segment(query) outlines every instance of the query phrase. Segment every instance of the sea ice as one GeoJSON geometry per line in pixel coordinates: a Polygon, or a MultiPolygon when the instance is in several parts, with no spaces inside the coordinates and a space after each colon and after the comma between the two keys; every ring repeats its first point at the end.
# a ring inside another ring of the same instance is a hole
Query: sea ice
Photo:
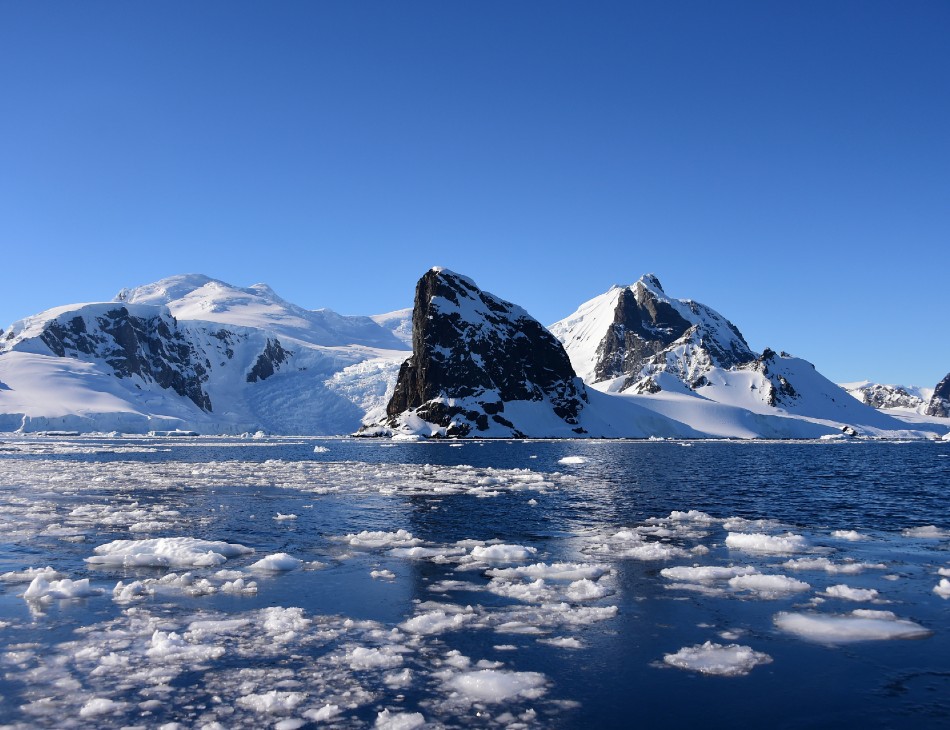
{"type": "Polygon", "coordinates": [[[88,578],[74,581],[67,578],[49,581],[44,575],[37,575],[32,581],[23,595],[24,600],[43,600],[81,598],[103,594],[103,589],[92,588],[88,578]]]}
{"type": "Polygon", "coordinates": [[[300,692],[271,690],[265,693],[257,694],[249,694],[237,699],[237,705],[261,713],[286,712],[291,711],[307,698],[307,694],[300,692]]]}
{"type": "Polygon", "coordinates": [[[725,541],[727,547],[753,553],[784,554],[799,552],[808,548],[808,542],[803,536],[790,533],[778,536],[761,533],[748,533],[730,532],[725,541]]]}
{"type": "Polygon", "coordinates": [[[401,624],[400,628],[410,633],[425,635],[439,634],[447,631],[459,629],[475,618],[474,613],[464,612],[448,614],[443,610],[435,610],[430,612],[419,614],[401,624]]]}
{"type": "Polygon", "coordinates": [[[568,456],[562,458],[558,460],[557,464],[568,465],[578,465],[587,463],[588,459],[586,457],[578,456],[568,456]]]}
{"type": "Polygon", "coordinates": [[[609,565],[584,563],[556,563],[548,564],[539,562],[531,565],[512,568],[502,568],[490,569],[486,572],[487,576],[508,580],[522,578],[575,581],[583,579],[595,580],[609,573],[611,569],[609,565]]]}
{"type": "Polygon", "coordinates": [[[821,595],[832,598],[837,598],[852,601],[876,601],[879,597],[879,592],[875,589],[864,589],[851,587],[845,584],[838,584],[827,588],[821,595]]]}
{"type": "Polygon", "coordinates": [[[950,599],[950,581],[946,578],[941,578],[940,582],[933,588],[933,592],[945,599],[950,599]]]}
{"type": "Polygon", "coordinates": [[[751,647],[735,644],[723,645],[708,641],[703,644],[683,648],[675,653],[664,655],[664,662],[678,668],[707,674],[723,676],[742,676],[748,674],[754,667],[774,661],[769,655],[752,650],[751,647]]]}
{"type": "Polygon", "coordinates": [[[858,541],[867,540],[868,537],[854,530],[836,530],[831,533],[833,537],[849,541],[858,541]]]}
{"type": "Polygon", "coordinates": [[[447,682],[450,687],[472,702],[500,702],[518,696],[534,699],[545,693],[545,675],[535,672],[517,672],[492,669],[483,669],[478,671],[464,672],[454,676],[447,682]]]}
{"type": "Polygon", "coordinates": [[[414,730],[425,724],[424,716],[420,713],[410,713],[392,712],[385,708],[384,710],[378,713],[374,727],[378,730],[414,730]]]}
{"type": "Polygon", "coordinates": [[[790,594],[809,590],[811,586],[807,583],[782,575],[750,574],[736,576],[728,580],[728,584],[731,589],[737,591],[748,591],[757,597],[767,599],[773,599],[783,597],[790,594]]]}
{"type": "Polygon", "coordinates": [[[929,525],[920,527],[909,528],[902,531],[902,535],[906,537],[929,539],[945,539],[950,537],[950,533],[934,525],[929,525]]]}
{"type": "Polygon", "coordinates": [[[774,617],[774,622],[779,629],[813,641],[830,644],[872,640],[913,639],[929,636],[932,632],[922,626],[911,621],[898,618],[893,612],[859,609],[847,614],[830,614],[781,612],[774,617]]]}
{"type": "Polygon", "coordinates": [[[356,647],[347,652],[346,658],[352,670],[362,670],[382,668],[387,669],[398,667],[403,664],[402,647],[396,646],[385,646],[381,648],[356,647]]]}
{"type": "Polygon", "coordinates": [[[471,551],[471,557],[476,560],[488,562],[512,562],[524,560],[532,556],[537,552],[537,548],[518,545],[496,544],[493,545],[473,547],[471,551]]]}
{"type": "Polygon", "coordinates": [[[271,571],[275,572],[292,570],[299,567],[303,564],[303,560],[294,557],[284,552],[269,555],[248,566],[248,569],[254,571],[271,571]]]}
{"type": "Polygon", "coordinates": [[[63,575],[49,566],[42,568],[30,568],[19,571],[8,572],[0,575],[0,580],[13,583],[32,582],[37,576],[42,576],[48,580],[55,580],[63,577],[63,575]]]}
{"type": "Polygon", "coordinates": [[[583,579],[573,582],[569,585],[566,591],[566,597],[572,601],[583,601],[594,600],[605,597],[609,592],[606,586],[594,582],[588,579],[583,579]]]}
{"type": "Polygon", "coordinates": [[[815,558],[803,558],[788,560],[780,565],[784,568],[790,570],[817,571],[824,571],[831,574],[844,574],[851,575],[861,573],[868,569],[886,569],[886,565],[880,563],[848,562],[836,563],[825,557],[817,557],[815,558]]]}
{"type": "Polygon", "coordinates": [[[758,572],[755,568],[748,566],[696,566],[690,567],[682,566],[661,569],[660,575],[665,578],[678,581],[702,583],[710,583],[718,581],[725,581],[737,576],[747,576],[758,572]]]}
{"type": "Polygon", "coordinates": [[[360,548],[375,549],[389,547],[407,547],[417,545],[422,542],[404,529],[400,529],[394,532],[378,531],[362,531],[358,533],[345,535],[342,539],[352,546],[360,548]]]}
{"type": "Polygon", "coordinates": [[[229,558],[252,553],[255,551],[245,546],[221,541],[209,541],[188,537],[158,538],[138,540],[117,540],[100,546],[94,549],[95,555],[85,559],[89,564],[113,567],[212,567],[222,564],[229,558]]]}
{"type": "Polygon", "coordinates": [[[87,701],[82,707],[79,712],[79,716],[83,718],[88,718],[111,713],[124,709],[128,704],[124,702],[119,702],[106,698],[94,698],[87,701]]]}

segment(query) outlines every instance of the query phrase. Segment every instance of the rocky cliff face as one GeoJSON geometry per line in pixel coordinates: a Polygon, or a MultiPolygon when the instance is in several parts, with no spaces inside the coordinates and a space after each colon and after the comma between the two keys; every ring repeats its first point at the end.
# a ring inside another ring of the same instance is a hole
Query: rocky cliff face
{"type": "Polygon", "coordinates": [[[179,329],[175,319],[156,309],[131,313],[127,306],[117,305],[97,313],[86,312],[48,321],[39,334],[39,339],[55,356],[82,359],[91,357],[105,361],[118,378],[131,378],[135,376],[188,398],[204,411],[212,411],[212,403],[201,386],[207,380],[210,363],[201,361],[193,346],[179,329]]]}
{"type": "Polygon", "coordinates": [[[562,346],[552,334],[521,308],[479,289],[471,279],[437,267],[426,273],[417,283],[412,322],[413,355],[400,368],[395,391],[388,405],[385,427],[393,430],[412,431],[431,436],[498,436],[545,435],[554,419],[563,432],[584,433],[578,419],[588,400],[583,383],[578,379],[562,346]]]}
{"type": "Polygon", "coordinates": [[[950,417],[950,373],[937,384],[937,386],[927,408],[926,413],[928,415],[946,418],[950,417]]]}
{"type": "Polygon", "coordinates": [[[704,374],[714,367],[728,369],[753,361],[756,357],[735,325],[707,306],[690,300],[673,299],[666,295],[658,279],[652,275],[646,275],[630,287],[614,287],[606,293],[584,304],[572,315],[551,326],[551,330],[564,345],[576,370],[589,384],[603,384],[611,391],[655,392],[658,387],[654,375],[669,371],[691,388],[705,384],[704,374]]]}

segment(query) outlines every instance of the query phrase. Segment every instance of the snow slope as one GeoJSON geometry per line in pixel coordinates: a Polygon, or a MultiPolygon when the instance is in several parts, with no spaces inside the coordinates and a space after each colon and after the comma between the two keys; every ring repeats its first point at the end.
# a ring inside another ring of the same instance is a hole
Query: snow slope
{"type": "Polygon", "coordinates": [[[264,285],[242,289],[199,275],[185,275],[121,292],[116,301],[59,307],[13,324],[0,343],[0,430],[114,430],[137,432],[175,428],[218,433],[264,430],[272,433],[333,435],[357,430],[368,412],[378,412],[388,401],[399,365],[409,354],[400,340],[368,317],[346,317],[327,310],[311,312],[286,302],[264,285]]]}
{"type": "Polygon", "coordinates": [[[690,300],[669,298],[654,275],[646,275],[629,287],[616,286],[580,306],[574,313],[549,328],[562,341],[576,371],[588,385],[683,423],[706,435],[737,438],[819,437],[847,431],[861,435],[920,437],[944,432],[930,420],[899,419],[858,401],[819,373],[810,362],[768,349],[760,355],[751,350],[735,325],[708,306],[690,300]]]}

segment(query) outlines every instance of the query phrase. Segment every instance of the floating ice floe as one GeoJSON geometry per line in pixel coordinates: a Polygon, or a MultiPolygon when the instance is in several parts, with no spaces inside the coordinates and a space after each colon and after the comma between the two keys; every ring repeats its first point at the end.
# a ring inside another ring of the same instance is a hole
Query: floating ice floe
{"type": "Polygon", "coordinates": [[[585,457],[579,456],[567,456],[558,460],[557,464],[566,465],[579,465],[583,464],[588,463],[589,460],[585,457]]]}
{"type": "Polygon", "coordinates": [[[875,589],[864,589],[851,587],[845,584],[838,584],[827,588],[821,595],[826,597],[852,601],[879,601],[879,592],[875,589]]]}
{"type": "Polygon", "coordinates": [[[94,549],[95,556],[86,558],[86,562],[95,565],[113,567],[161,567],[170,568],[193,567],[212,567],[220,565],[230,558],[253,553],[254,549],[242,545],[218,541],[209,541],[186,537],[134,540],[117,540],[100,546],[94,549]]]}
{"type": "Polygon", "coordinates": [[[708,641],[702,644],[682,648],[675,653],[664,655],[664,663],[678,668],[712,675],[727,676],[740,676],[748,674],[756,666],[771,663],[773,659],[767,654],[755,651],[750,647],[736,644],[722,645],[708,641]]]}
{"type": "Polygon", "coordinates": [[[414,730],[425,724],[425,717],[420,713],[393,712],[387,709],[385,709],[378,713],[374,726],[378,730],[414,730]]]}
{"type": "Polygon", "coordinates": [[[950,538],[950,532],[942,529],[934,525],[928,525],[914,528],[909,528],[902,531],[902,535],[906,537],[928,539],[943,539],[950,538]]]}
{"type": "MultiPolygon", "coordinates": [[[[439,609],[419,614],[400,624],[400,628],[409,633],[424,635],[440,634],[449,631],[460,629],[476,618],[475,613],[469,608],[449,612],[439,609]]],[[[444,608],[451,608],[447,604],[444,608]]]]}
{"type": "Polygon", "coordinates": [[[273,519],[278,521],[295,520],[297,519],[297,515],[292,513],[288,514],[285,514],[278,512],[273,519]]]}
{"type": "Polygon", "coordinates": [[[387,569],[380,569],[378,570],[373,570],[369,573],[373,579],[394,580],[396,576],[393,572],[387,569]]]}
{"type": "Polygon", "coordinates": [[[832,644],[874,640],[910,639],[923,638],[931,635],[931,631],[918,624],[908,620],[899,618],[890,611],[859,609],[847,614],[833,614],[780,612],[774,618],[774,622],[779,629],[816,642],[832,644]]]}
{"type": "Polygon", "coordinates": [[[818,557],[814,558],[806,558],[792,559],[782,563],[781,567],[789,570],[804,571],[822,571],[832,574],[843,574],[852,575],[861,573],[869,569],[886,569],[886,565],[882,563],[871,563],[852,561],[848,561],[837,563],[832,561],[826,557],[818,557]]]}
{"type": "Polygon", "coordinates": [[[659,572],[662,577],[672,580],[690,583],[711,583],[719,581],[725,581],[738,576],[745,576],[758,573],[757,569],[750,566],[680,566],[665,568],[659,572]]]}
{"type": "Polygon", "coordinates": [[[0,576],[0,580],[11,583],[27,583],[31,582],[37,577],[43,577],[47,580],[55,580],[63,577],[63,575],[49,566],[42,568],[28,568],[21,571],[14,571],[5,573],[0,576]]]}
{"type": "Polygon", "coordinates": [[[252,710],[258,713],[280,713],[293,710],[306,699],[307,694],[302,692],[272,690],[261,694],[249,694],[237,699],[237,703],[240,707],[252,710]]]}
{"type": "Polygon", "coordinates": [[[771,599],[781,598],[794,593],[810,590],[811,586],[807,583],[782,575],[750,574],[736,576],[728,580],[728,584],[731,589],[737,591],[747,591],[758,598],[771,599]]]}
{"type": "Polygon", "coordinates": [[[950,581],[946,578],[942,578],[938,584],[933,588],[933,592],[942,598],[946,599],[950,599],[950,581]]]}
{"type": "Polygon", "coordinates": [[[66,599],[81,598],[100,595],[105,591],[101,589],[91,587],[88,578],[75,581],[67,578],[56,580],[48,580],[45,575],[38,575],[32,580],[22,597],[29,601],[44,601],[56,599],[66,599]]]}
{"type": "Polygon", "coordinates": [[[833,537],[849,541],[861,541],[870,539],[867,536],[854,530],[836,530],[831,533],[833,537]]]}
{"type": "Polygon", "coordinates": [[[497,544],[483,546],[476,546],[472,548],[470,555],[474,560],[488,562],[513,562],[525,560],[537,553],[537,549],[533,547],[528,547],[519,545],[497,544]]]}
{"type": "Polygon", "coordinates": [[[746,552],[772,554],[786,554],[800,552],[808,549],[809,543],[803,536],[790,533],[782,535],[772,535],[761,533],[730,532],[725,541],[726,546],[732,549],[736,549],[746,552]]]}
{"type": "Polygon", "coordinates": [[[254,571],[269,571],[276,572],[292,570],[301,566],[304,561],[288,554],[282,552],[267,556],[249,565],[248,569],[254,571]]]}
{"type": "Polygon", "coordinates": [[[395,532],[377,531],[363,531],[353,534],[348,534],[339,539],[345,541],[350,545],[357,548],[372,549],[415,546],[423,542],[415,537],[409,532],[404,529],[399,529],[395,532]]]}
{"type": "Polygon", "coordinates": [[[474,671],[460,673],[448,680],[447,685],[470,702],[481,702],[498,703],[517,696],[533,699],[540,697],[545,693],[546,677],[538,672],[518,672],[495,669],[482,669],[474,671]]]}

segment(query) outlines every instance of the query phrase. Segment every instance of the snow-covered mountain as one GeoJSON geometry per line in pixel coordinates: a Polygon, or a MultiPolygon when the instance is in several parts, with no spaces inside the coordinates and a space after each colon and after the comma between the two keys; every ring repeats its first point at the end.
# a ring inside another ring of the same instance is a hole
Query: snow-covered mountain
{"type": "Polygon", "coordinates": [[[406,343],[396,337],[392,330],[381,326],[370,317],[341,315],[329,309],[307,310],[284,300],[265,284],[256,284],[247,288],[240,288],[200,274],[190,274],[170,277],[151,284],[120,291],[114,300],[122,303],[166,306],[177,320],[194,320],[259,329],[280,337],[328,347],[354,345],[393,350],[404,349],[406,343]]]}
{"type": "Polygon", "coordinates": [[[874,408],[887,410],[894,409],[919,413],[924,413],[935,389],[912,386],[872,383],[870,380],[838,384],[859,401],[874,408]]]}
{"type": "Polygon", "coordinates": [[[857,401],[814,370],[809,362],[770,350],[756,356],[733,325],[705,305],[667,298],[655,277],[645,277],[628,289],[615,287],[551,329],[565,343],[566,353],[523,309],[479,289],[471,279],[439,268],[431,270],[418,282],[413,319],[413,357],[403,364],[386,419],[363,432],[376,435],[471,436],[528,436],[798,438],[851,434],[909,436],[925,434],[857,401]],[[574,377],[577,370],[588,378],[588,389],[574,377]]]}
{"type": "Polygon", "coordinates": [[[753,361],[756,357],[735,325],[707,306],[690,300],[673,299],[666,295],[658,279],[650,273],[628,287],[615,286],[603,294],[583,304],[572,314],[551,326],[550,330],[563,343],[575,369],[584,381],[606,392],[656,392],[658,386],[654,376],[669,372],[691,389],[705,383],[704,376],[714,367],[726,369],[753,361]]]}
{"type": "Polygon", "coordinates": [[[72,305],[53,309],[13,324],[0,343],[0,430],[119,430],[131,432],[177,428],[224,434],[259,429],[274,433],[340,434],[356,430],[369,412],[374,418],[388,400],[400,364],[408,354],[404,342],[368,317],[347,317],[328,310],[306,310],[283,300],[264,284],[243,289],[200,275],[185,275],[122,291],[113,302],[72,305]]]}
{"type": "MultiPolygon", "coordinates": [[[[723,413],[710,420],[713,404],[764,417],[782,416],[846,429],[850,432],[873,434],[904,431],[908,425],[857,401],[821,374],[808,361],[768,349],[760,354],[753,352],[736,326],[712,308],[688,299],[676,299],[668,296],[654,275],[646,275],[629,287],[616,286],[580,306],[574,313],[549,327],[564,345],[575,369],[588,385],[602,392],[642,396],[640,403],[711,434],[739,436],[750,431],[749,422],[723,413]]],[[[766,436],[784,431],[788,435],[800,434],[800,426],[759,422],[750,429],[766,436]]]]}
{"type": "Polygon", "coordinates": [[[523,309],[478,288],[473,280],[437,266],[426,273],[417,284],[412,321],[413,355],[402,365],[393,396],[387,408],[387,419],[375,429],[366,429],[364,433],[406,433],[447,436],[571,436],[585,433],[578,419],[587,402],[586,388],[575,375],[560,343],[523,309]]]}
{"type": "Polygon", "coordinates": [[[264,284],[241,288],[202,275],[184,275],[121,291],[114,301],[60,306],[13,324],[0,338],[0,431],[78,430],[139,432],[178,429],[220,434],[262,430],[276,434],[340,435],[374,423],[376,433],[485,436],[811,438],[847,433],[889,437],[943,435],[950,426],[950,378],[944,380],[929,401],[930,416],[904,408],[877,410],[851,396],[819,374],[809,362],[770,350],[755,354],[734,325],[706,305],[668,297],[654,276],[645,277],[629,288],[617,287],[587,303],[548,332],[520,307],[481,290],[469,278],[434,268],[418,282],[415,308],[369,317],[349,317],[327,310],[307,310],[284,300],[264,284]]]}

